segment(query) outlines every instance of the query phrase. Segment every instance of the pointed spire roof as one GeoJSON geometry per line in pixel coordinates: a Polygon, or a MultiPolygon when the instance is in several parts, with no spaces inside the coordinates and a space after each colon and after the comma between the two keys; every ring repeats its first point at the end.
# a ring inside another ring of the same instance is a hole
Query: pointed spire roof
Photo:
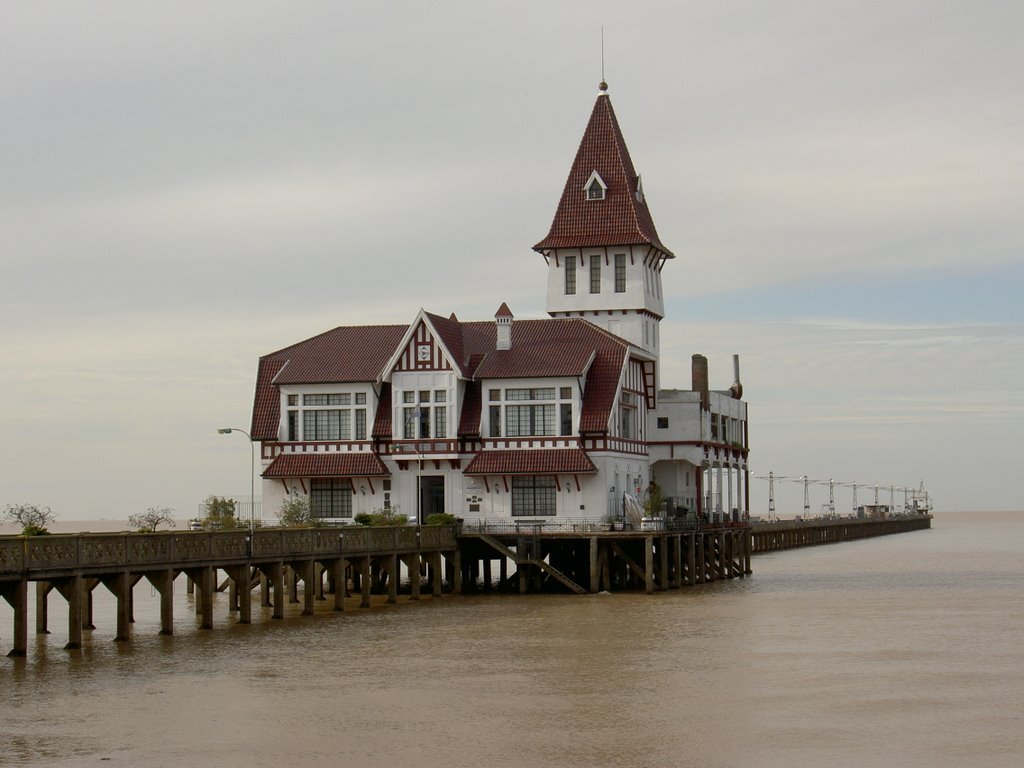
{"type": "Polygon", "coordinates": [[[597,99],[573,163],[548,235],[533,248],[540,252],[556,248],[572,248],[619,245],[652,245],[669,258],[675,257],[660,241],[610,100],[603,88],[597,99]],[[588,199],[586,188],[596,173],[605,187],[603,199],[588,199]]]}

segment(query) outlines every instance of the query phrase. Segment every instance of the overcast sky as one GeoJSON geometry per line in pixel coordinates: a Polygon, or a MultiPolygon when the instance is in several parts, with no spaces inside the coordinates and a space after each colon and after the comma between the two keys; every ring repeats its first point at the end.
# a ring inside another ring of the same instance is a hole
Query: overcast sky
{"type": "MultiPolygon", "coordinates": [[[[419,308],[488,320],[505,300],[518,318],[543,315],[547,272],[530,246],[545,236],[601,79],[600,28],[605,27],[605,67],[610,93],[662,240],[678,257],[664,269],[663,383],[688,388],[690,354],[708,354],[714,388],[731,384],[731,353],[739,353],[750,412],[753,473],[898,486],[924,481],[942,509],[1021,509],[1018,480],[1024,419],[1024,214],[1023,4],[1007,2],[737,2],[294,3],[7,2],[0,3],[0,304],[1,410],[0,504],[26,501],[49,505],[63,518],[122,517],[150,506],[169,506],[188,518],[208,493],[248,495],[249,451],[243,436],[215,434],[221,425],[248,428],[257,356],[341,324],[411,322],[419,308]]],[[[800,512],[803,491],[793,482],[779,487],[780,512],[800,512]]],[[[752,479],[754,513],[767,511],[767,483],[752,479]]],[[[827,502],[827,487],[816,487],[811,506],[827,502]]]]}

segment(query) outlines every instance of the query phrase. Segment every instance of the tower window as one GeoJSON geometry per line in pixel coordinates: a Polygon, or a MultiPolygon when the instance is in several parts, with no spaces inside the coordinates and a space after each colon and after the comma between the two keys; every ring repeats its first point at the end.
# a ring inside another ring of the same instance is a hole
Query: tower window
{"type": "Polygon", "coordinates": [[[599,255],[590,255],[590,294],[597,294],[601,292],[601,264],[599,255]]]}
{"type": "Polygon", "coordinates": [[[615,254],[615,286],[614,291],[620,293],[626,291],[626,273],[625,254],[615,254]]]}
{"type": "Polygon", "coordinates": [[[588,200],[605,200],[606,192],[607,187],[595,169],[591,174],[584,186],[585,198],[588,200]]]}
{"type": "Polygon", "coordinates": [[[576,261],[575,257],[568,257],[565,261],[565,295],[574,295],[576,292],[576,261]]]}

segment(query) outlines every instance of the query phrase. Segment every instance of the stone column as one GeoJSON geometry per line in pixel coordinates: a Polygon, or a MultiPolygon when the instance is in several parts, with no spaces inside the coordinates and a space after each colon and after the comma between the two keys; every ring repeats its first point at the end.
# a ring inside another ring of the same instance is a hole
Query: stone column
{"type": "Polygon", "coordinates": [[[48,602],[47,597],[53,586],[43,580],[36,583],[36,634],[49,634],[48,625],[48,602]]]}
{"type": "Polygon", "coordinates": [[[303,596],[304,598],[302,615],[314,615],[314,602],[316,598],[316,582],[318,571],[314,560],[308,560],[303,565],[303,576],[304,589],[303,596]]]}
{"type": "Polygon", "coordinates": [[[0,583],[0,593],[6,601],[10,604],[14,611],[14,629],[13,646],[7,656],[14,658],[26,657],[27,652],[28,630],[28,579],[22,579],[16,582],[0,583]]]}

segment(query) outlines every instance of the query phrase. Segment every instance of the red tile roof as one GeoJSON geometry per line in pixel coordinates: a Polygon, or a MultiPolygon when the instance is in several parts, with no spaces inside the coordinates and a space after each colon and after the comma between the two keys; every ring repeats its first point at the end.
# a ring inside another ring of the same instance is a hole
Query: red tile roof
{"type": "Polygon", "coordinates": [[[375,439],[390,440],[392,436],[392,412],[391,385],[387,382],[382,382],[377,409],[371,432],[371,437],[375,439]]]}
{"type": "Polygon", "coordinates": [[[596,473],[596,468],[587,455],[582,449],[529,449],[527,450],[486,450],[477,454],[464,470],[465,475],[501,475],[572,474],[596,473]]]}
{"type": "Polygon", "coordinates": [[[253,440],[277,440],[280,416],[280,397],[278,389],[271,382],[287,361],[270,356],[266,356],[259,361],[254,398],[253,412],[250,430],[253,440]]]}
{"type": "MultiPolygon", "coordinates": [[[[627,342],[578,317],[514,321],[511,331],[512,345],[509,350],[496,350],[495,322],[464,322],[428,315],[451,352],[460,356],[463,375],[476,380],[560,376],[585,378],[585,394],[581,412],[580,432],[603,434],[608,428],[613,402],[628,350],[627,342]]],[[[280,395],[275,383],[339,383],[376,380],[407,329],[401,326],[340,327],[266,356],[260,359],[253,412],[252,433],[254,440],[277,441],[280,416],[280,395]]],[[[387,439],[392,434],[390,386],[385,383],[373,424],[372,437],[387,439]]],[[[463,404],[478,410],[460,417],[459,434],[479,433],[479,393],[476,401],[463,404]]]]}
{"type": "Polygon", "coordinates": [[[274,353],[270,357],[288,360],[288,364],[276,377],[274,384],[299,384],[324,382],[337,383],[374,381],[379,376],[407,329],[406,325],[371,326],[345,326],[339,327],[274,353]]]}
{"type": "Polygon", "coordinates": [[[466,386],[463,398],[462,410],[457,433],[458,437],[474,437],[480,435],[481,412],[481,387],[479,381],[468,381],[466,386]]]}
{"type": "Polygon", "coordinates": [[[387,468],[375,454],[366,452],[306,453],[284,454],[277,456],[261,475],[265,478],[349,477],[389,476],[387,468]]]}
{"type": "Polygon", "coordinates": [[[533,248],[541,252],[556,248],[574,248],[617,245],[652,245],[669,258],[674,256],[660,241],[645,199],[636,199],[639,181],[608,96],[603,94],[598,97],[572,166],[548,235],[533,248]],[[587,200],[584,186],[595,170],[607,186],[604,200],[587,200]]]}

